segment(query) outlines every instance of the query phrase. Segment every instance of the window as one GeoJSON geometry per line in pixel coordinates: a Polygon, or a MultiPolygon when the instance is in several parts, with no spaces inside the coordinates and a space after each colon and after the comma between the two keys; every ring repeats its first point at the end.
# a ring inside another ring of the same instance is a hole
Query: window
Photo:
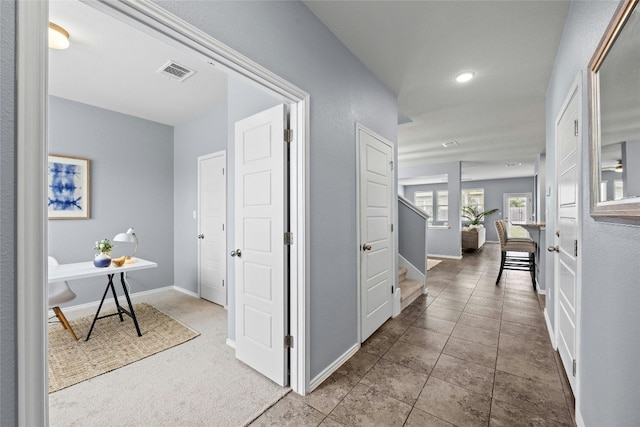
{"type": "Polygon", "coordinates": [[[461,192],[461,207],[467,206],[471,206],[479,212],[484,212],[484,188],[478,189],[463,189],[461,192]]]}
{"type": "Polygon", "coordinates": [[[437,198],[436,202],[437,206],[436,217],[436,221],[443,222],[448,221],[448,191],[437,191],[437,198]]]}
{"type": "Polygon", "coordinates": [[[427,214],[429,223],[433,221],[433,191],[428,191],[424,192],[416,192],[414,196],[414,204],[419,208],[423,210],[427,214]]]}
{"type": "Polygon", "coordinates": [[[614,183],[614,200],[619,200],[623,199],[624,195],[623,194],[623,180],[615,180],[614,183]]]}

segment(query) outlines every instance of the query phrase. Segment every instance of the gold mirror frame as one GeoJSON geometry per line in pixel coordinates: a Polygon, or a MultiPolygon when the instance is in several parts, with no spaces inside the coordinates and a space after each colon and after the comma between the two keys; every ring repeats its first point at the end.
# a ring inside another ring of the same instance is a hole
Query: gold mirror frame
{"type": "Polygon", "coordinates": [[[598,46],[589,64],[589,77],[590,101],[589,105],[591,130],[590,135],[590,149],[591,153],[590,162],[591,184],[591,215],[594,219],[604,221],[636,224],[640,224],[640,197],[636,197],[613,201],[600,202],[601,162],[600,93],[598,73],[605,59],[637,4],[639,0],[626,0],[621,3],[598,46]]]}

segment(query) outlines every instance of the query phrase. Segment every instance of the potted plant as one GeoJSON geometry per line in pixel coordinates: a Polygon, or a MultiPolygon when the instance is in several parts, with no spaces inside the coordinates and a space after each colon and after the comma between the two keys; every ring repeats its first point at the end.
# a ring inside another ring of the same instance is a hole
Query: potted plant
{"type": "Polygon", "coordinates": [[[463,206],[462,209],[462,218],[463,218],[469,221],[469,229],[475,229],[479,227],[482,220],[485,216],[493,214],[499,211],[497,208],[484,211],[480,211],[477,207],[471,206],[463,206]]]}
{"type": "Polygon", "coordinates": [[[100,268],[107,267],[111,264],[111,254],[113,247],[109,239],[102,239],[102,240],[95,242],[94,248],[98,253],[95,257],[93,262],[95,266],[100,268]]]}

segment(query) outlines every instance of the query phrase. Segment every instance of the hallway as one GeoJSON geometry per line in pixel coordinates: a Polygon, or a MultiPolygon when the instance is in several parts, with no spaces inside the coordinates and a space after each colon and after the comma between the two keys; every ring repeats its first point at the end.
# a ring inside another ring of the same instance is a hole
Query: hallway
{"type": "Polygon", "coordinates": [[[253,426],[494,426],[573,426],[573,400],[559,360],[551,346],[542,310],[545,299],[538,299],[532,289],[530,276],[527,272],[505,271],[499,286],[495,285],[500,259],[499,245],[487,243],[479,252],[465,253],[462,260],[444,260],[428,272],[428,295],[420,297],[396,318],[389,320],[365,342],[360,350],[314,392],[304,397],[290,393],[254,421],[253,426]]]}

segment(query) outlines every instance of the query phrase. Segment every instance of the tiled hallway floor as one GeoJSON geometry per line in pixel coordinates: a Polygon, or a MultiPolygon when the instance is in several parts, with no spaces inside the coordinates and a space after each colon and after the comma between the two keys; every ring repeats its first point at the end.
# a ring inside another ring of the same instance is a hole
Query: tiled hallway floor
{"type": "Polygon", "coordinates": [[[428,295],[420,297],[397,317],[388,321],[366,341],[356,354],[313,392],[303,397],[291,392],[253,422],[254,426],[558,426],[573,426],[572,397],[549,338],[540,304],[532,288],[530,277],[526,272],[505,271],[499,286],[495,285],[499,264],[499,245],[487,244],[478,253],[465,253],[462,261],[446,260],[428,271],[428,295]]]}

